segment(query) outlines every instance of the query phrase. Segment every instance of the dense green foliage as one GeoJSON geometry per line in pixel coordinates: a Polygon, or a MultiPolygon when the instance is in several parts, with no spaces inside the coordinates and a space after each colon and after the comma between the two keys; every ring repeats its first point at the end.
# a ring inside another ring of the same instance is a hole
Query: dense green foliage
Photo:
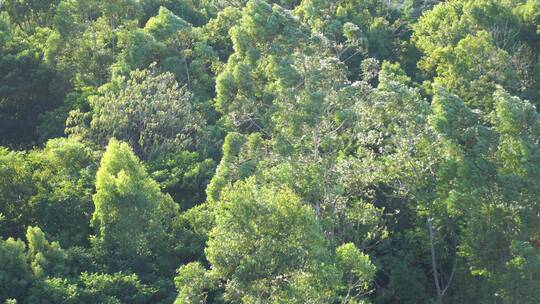
{"type": "Polygon", "coordinates": [[[44,304],[63,303],[280,303],[349,304],[372,303],[536,303],[540,302],[540,31],[540,0],[0,0],[0,303],[44,304]]]}

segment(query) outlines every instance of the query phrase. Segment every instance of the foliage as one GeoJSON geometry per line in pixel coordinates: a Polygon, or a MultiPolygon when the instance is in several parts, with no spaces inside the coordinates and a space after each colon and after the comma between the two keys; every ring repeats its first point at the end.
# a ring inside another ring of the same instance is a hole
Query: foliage
{"type": "Polygon", "coordinates": [[[212,266],[212,274],[225,281],[225,297],[231,301],[254,302],[258,299],[270,302],[292,301],[299,303],[311,302],[318,303],[325,303],[334,297],[334,280],[337,272],[328,259],[329,254],[325,246],[325,241],[312,211],[301,203],[291,191],[260,187],[254,180],[249,180],[225,193],[216,208],[216,226],[211,232],[205,253],[212,266]]]}
{"type": "Polygon", "coordinates": [[[0,290],[0,299],[22,299],[25,295],[25,290],[29,287],[33,280],[30,268],[26,261],[25,253],[26,245],[21,241],[10,238],[6,240],[0,240],[0,255],[2,262],[0,265],[0,283],[2,287],[0,290]]]}
{"type": "Polygon", "coordinates": [[[437,303],[537,303],[540,267],[540,115],[540,1],[534,0],[101,0],[0,0],[0,303],[437,303]]]}
{"type": "Polygon", "coordinates": [[[36,277],[60,275],[65,274],[66,270],[65,271],[66,266],[64,264],[67,257],[65,252],[62,250],[57,242],[50,243],[46,240],[45,235],[39,227],[28,227],[26,236],[28,243],[28,253],[31,267],[36,277]]]}
{"type": "Polygon", "coordinates": [[[151,70],[137,71],[130,73],[130,79],[119,79],[117,83],[113,83],[102,89],[101,96],[96,96],[90,100],[93,114],[89,126],[80,131],[74,132],[92,140],[101,145],[106,144],[110,138],[114,137],[128,142],[137,155],[145,160],[154,159],[160,154],[166,154],[179,149],[186,149],[194,145],[195,136],[204,124],[203,120],[193,109],[190,103],[190,94],[179,88],[171,73],[158,74],[151,70]]]}
{"type": "Polygon", "coordinates": [[[103,251],[104,257],[114,269],[132,269],[136,271],[152,271],[165,270],[168,260],[161,260],[167,253],[167,228],[178,209],[169,195],[162,194],[157,183],[149,177],[143,166],[126,143],[121,143],[112,138],[102,158],[100,166],[96,176],[96,192],[93,197],[95,208],[91,221],[92,226],[96,228],[97,233],[92,244],[103,251]]]}

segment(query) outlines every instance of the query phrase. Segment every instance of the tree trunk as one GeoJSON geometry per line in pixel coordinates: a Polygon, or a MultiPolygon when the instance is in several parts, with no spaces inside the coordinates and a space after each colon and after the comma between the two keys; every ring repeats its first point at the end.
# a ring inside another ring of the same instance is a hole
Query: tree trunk
{"type": "Polygon", "coordinates": [[[436,259],[436,255],[434,243],[434,233],[433,228],[431,224],[431,219],[427,219],[427,223],[429,234],[430,246],[431,258],[432,268],[434,279],[437,295],[437,299],[436,303],[438,304],[442,303],[442,292],[439,280],[439,278],[436,259]]]}

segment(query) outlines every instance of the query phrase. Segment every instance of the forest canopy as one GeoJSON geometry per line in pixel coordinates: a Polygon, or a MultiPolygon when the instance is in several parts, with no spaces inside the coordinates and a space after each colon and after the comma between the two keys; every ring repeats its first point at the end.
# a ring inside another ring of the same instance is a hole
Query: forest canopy
{"type": "Polygon", "coordinates": [[[0,0],[0,304],[39,304],[74,303],[274,304],[506,303],[534,304],[540,302],[540,26],[540,0],[14,0],[0,0]]]}

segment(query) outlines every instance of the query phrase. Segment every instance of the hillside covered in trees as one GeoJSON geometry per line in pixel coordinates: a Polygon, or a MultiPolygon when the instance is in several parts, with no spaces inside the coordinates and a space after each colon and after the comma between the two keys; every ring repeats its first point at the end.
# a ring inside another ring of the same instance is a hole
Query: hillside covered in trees
{"type": "Polygon", "coordinates": [[[274,304],[507,303],[532,304],[540,301],[540,0],[0,0],[0,303],[38,304],[77,303],[274,304]]]}

